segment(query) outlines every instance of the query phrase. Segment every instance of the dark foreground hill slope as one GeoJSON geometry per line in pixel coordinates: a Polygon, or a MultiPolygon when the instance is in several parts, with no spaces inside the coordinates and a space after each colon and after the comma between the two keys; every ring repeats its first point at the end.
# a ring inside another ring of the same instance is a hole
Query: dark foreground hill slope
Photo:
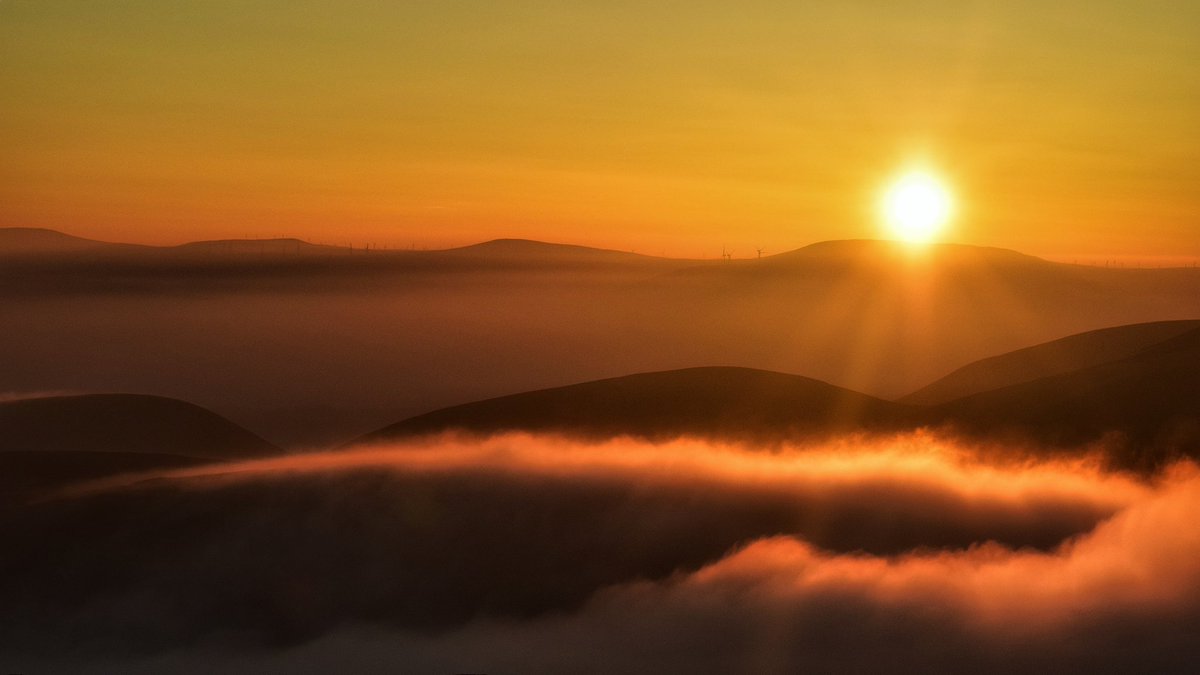
{"type": "Polygon", "coordinates": [[[1127,325],[1087,332],[974,362],[900,399],[904,403],[923,405],[936,405],[967,396],[1127,358],[1155,345],[1200,327],[1200,320],[1180,320],[1127,325]]]}
{"type": "Polygon", "coordinates": [[[947,424],[966,433],[993,438],[1015,437],[1057,446],[1077,445],[1109,438],[1108,452],[1119,465],[1150,468],[1179,455],[1200,457],[1200,329],[1194,329],[1126,358],[966,397],[934,408],[926,418],[932,423],[947,424]]]}
{"type": "Polygon", "coordinates": [[[97,394],[24,399],[0,403],[0,452],[65,452],[150,453],[221,459],[236,459],[277,454],[279,449],[251,432],[204,408],[179,400],[155,396],[124,394],[97,394]]]}

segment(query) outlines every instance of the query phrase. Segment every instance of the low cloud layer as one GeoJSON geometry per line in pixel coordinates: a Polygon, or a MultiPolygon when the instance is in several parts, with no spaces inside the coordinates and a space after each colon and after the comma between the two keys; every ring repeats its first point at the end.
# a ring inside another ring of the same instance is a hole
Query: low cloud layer
{"type": "Polygon", "coordinates": [[[243,668],[316,672],[327,669],[498,672],[773,672],[915,668],[1186,669],[1200,658],[1192,639],[1200,617],[1200,469],[1183,463],[1151,481],[1103,471],[1091,460],[1043,463],[983,461],[980,453],[927,436],[914,435],[763,452],[693,441],[653,445],[624,440],[595,445],[542,437],[510,436],[481,441],[446,438],[348,453],[328,453],[129,477],[76,489],[5,516],[0,526],[14,553],[0,559],[0,599],[14,611],[0,625],[4,638],[3,664],[88,670],[243,668]],[[51,661],[69,634],[75,651],[51,661]]]}

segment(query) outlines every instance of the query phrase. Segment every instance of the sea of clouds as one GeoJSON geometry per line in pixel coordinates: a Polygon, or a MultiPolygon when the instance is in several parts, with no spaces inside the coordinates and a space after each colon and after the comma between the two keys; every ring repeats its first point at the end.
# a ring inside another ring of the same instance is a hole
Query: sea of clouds
{"type": "Polygon", "coordinates": [[[1004,453],[917,433],[762,449],[686,439],[656,444],[626,439],[595,443],[519,434],[480,439],[447,436],[367,448],[119,477],[63,491],[0,517],[6,553],[0,556],[0,667],[19,671],[134,672],[244,670],[263,672],[869,672],[902,670],[1188,672],[1200,662],[1200,469],[1185,461],[1151,477],[1108,471],[1098,456],[1040,461],[1029,447],[1004,453]]]}

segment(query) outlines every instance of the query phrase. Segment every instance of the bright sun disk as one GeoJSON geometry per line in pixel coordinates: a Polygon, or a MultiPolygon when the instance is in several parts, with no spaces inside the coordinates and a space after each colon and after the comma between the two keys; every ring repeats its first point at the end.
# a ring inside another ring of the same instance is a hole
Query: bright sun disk
{"type": "Polygon", "coordinates": [[[902,240],[912,243],[925,243],[934,240],[943,228],[951,215],[952,201],[949,191],[935,175],[921,171],[913,171],[900,177],[886,191],[882,204],[884,218],[892,234],[902,240]]]}

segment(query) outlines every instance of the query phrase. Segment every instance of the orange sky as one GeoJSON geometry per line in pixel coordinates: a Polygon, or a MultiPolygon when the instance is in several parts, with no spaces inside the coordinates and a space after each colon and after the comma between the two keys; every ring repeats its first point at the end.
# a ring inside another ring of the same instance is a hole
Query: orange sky
{"type": "Polygon", "coordinates": [[[875,203],[888,178],[915,160],[935,166],[957,192],[958,212],[947,239],[1062,257],[1176,259],[1200,255],[1200,6],[1163,2],[827,2],[545,2],[107,1],[3,0],[0,17],[0,226],[42,226],[103,239],[168,243],[207,238],[289,235],[324,242],[439,247],[510,235],[679,256],[716,256],[726,244],[740,257],[759,247],[777,253],[818,240],[881,236],[875,203]]]}

